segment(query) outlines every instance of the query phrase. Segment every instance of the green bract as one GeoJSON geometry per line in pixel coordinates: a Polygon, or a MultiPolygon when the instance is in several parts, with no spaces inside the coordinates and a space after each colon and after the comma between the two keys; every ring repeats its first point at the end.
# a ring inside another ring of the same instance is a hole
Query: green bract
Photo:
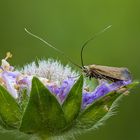
{"type": "MultiPolygon", "coordinates": [[[[28,135],[35,136],[39,139],[45,140],[57,136],[67,136],[71,133],[75,134],[76,133],[92,129],[98,126],[98,125],[112,114],[112,109],[120,98],[124,96],[124,95],[116,92],[112,92],[102,97],[83,110],[81,109],[82,101],[83,77],[82,75],[74,85],[70,91],[63,104],[61,105],[57,99],[43,84],[38,78],[34,77],[32,81],[32,86],[30,96],[27,100],[25,96],[25,101],[19,104],[10,94],[4,87],[0,86],[0,124],[2,128],[11,131],[15,130],[23,133],[28,135]]],[[[139,83],[134,81],[132,84],[126,88],[131,88],[139,83]]]]}

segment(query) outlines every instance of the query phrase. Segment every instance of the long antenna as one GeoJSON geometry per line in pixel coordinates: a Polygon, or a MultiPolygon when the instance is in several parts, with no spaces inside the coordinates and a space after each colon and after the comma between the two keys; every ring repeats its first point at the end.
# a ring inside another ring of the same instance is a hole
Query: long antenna
{"type": "Polygon", "coordinates": [[[82,44],[81,53],[80,57],[81,55],[81,63],[82,67],[84,67],[83,56],[83,51],[84,49],[90,41],[94,40],[97,36],[101,34],[111,27],[113,25],[110,25],[108,26],[99,32],[95,34],[94,35],[94,36],[85,41],[83,45],[82,44]]]}
{"type": "Polygon", "coordinates": [[[48,46],[61,54],[65,57],[74,65],[80,68],[81,70],[82,68],[82,67],[74,62],[66,55],[65,54],[64,52],[58,49],[46,41],[42,38],[32,33],[25,28],[25,31],[30,35],[38,39],[42,42],[48,46]]]}

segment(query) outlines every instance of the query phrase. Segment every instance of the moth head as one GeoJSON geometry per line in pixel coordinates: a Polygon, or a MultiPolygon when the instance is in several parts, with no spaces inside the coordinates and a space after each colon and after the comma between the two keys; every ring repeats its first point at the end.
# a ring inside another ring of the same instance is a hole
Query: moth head
{"type": "Polygon", "coordinates": [[[83,73],[87,76],[89,75],[90,71],[89,66],[83,66],[82,69],[83,73]]]}

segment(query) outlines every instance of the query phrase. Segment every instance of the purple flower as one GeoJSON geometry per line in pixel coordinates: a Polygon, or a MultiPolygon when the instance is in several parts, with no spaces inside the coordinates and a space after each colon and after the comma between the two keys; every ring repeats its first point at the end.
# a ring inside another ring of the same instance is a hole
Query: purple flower
{"type": "MultiPolygon", "coordinates": [[[[94,91],[90,92],[88,92],[84,90],[83,91],[83,102],[82,107],[84,108],[91,104],[96,100],[102,97],[108,93],[116,90],[122,87],[123,86],[127,85],[131,83],[131,80],[127,81],[118,81],[110,84],[106,82],[103,83],[96,87],[94,91]]],[[[50,91],[56,95],[60,101],[62,103],[65,99],[70,90],[74,84],[75,80],[72,78],[68,78],[68,79],[63,81],[60,87],[54,86],[50,86],[48,87],[50,91]]]]}
{"type": "Polygon", "coordinates": [[[59,85],[59,87],[55,85],[49,86],[48,87],[49,90],[57,96],[61,103],[65,100],[66,97],[73,85],[75,81],[73,78],[68,78],[68,79],[63,81],[61,85],[60,87],[59,85]]]}
{"type": "MultiPolygon", "coordinates": [[[[3,59],[2,61],[2,65],[0,68],[0,84],[5,86],[12,96],[17,99],[18,97],[18,93],[24,89],[26,88],[28,91],[28,93],[30,93],[32,84],[32,80],[33,76],[34,76],[38,77],[41,82],[49,89],[51,93],[55,95],[61,104],[63,103],[74,84],[76,80],[72,77],[76,76],[78,74],[73,71],[68,66],[64,67],[59,63],[51,60],[45,61],[40,61],[39,63],[39,67],[37,67],[34,62],[30,65],[27,65],[21,72],[17,70],[14,70],[14,67],[10,65],[7,61],[3,59]]],[[[91,104],[98,99],[104,96],[108,93],[116,90],[123,86],[127,85],[131,83],[131,79],[127,81],[119,81],[111,83],[105,82],[104,82],[96,87],[94,91],[89,92],[85,90],[84,89],[84,85],[83,87],[82,108],[86,108],[87,106],[91,104]]]]}
{"type": "MultiPolygon", "coordinates": [[[[31,87],[31,83],[33,76],[25,76],[20,73],[16,71],[3,71],[0,76],[3,80],[7,89],[12,95],[14,98],[18,98],[18,96],[17,89],[15,89],[15,85],[18,85],[20,89],[21,90],[25,88],[28,89],[28,93],[30,93],[31,87]]],[[[86,108],[87,106],[91,104],[96,100],[102,97],[108,93],[112,91],[114,91],[118,89],[123,86],[127,85],[131,83],[131,80],[127,81],[118,81],[110,84],[106,82],[104,82],[95,88],[95,90],[91,92],[88,92],[84,90],[84,86],[83,89],[83,95],[82,100],[83,100],[82,104],[82,108],[86,108]]],[[[62,81],[62,83],[58,86],[57,84],[53,83],[49,84],[47,83],[45,84],[48,89],[55,95],[61,104],[63,103],[71,89],[75,82],[75,79],[73,78],[67,78],[67,79],[62,81]]],[[[41,77],[40,79],[42,79],[41,77]]]]}
{"type": "Polygon", "coordinates": [[[4,82],[7,89],[11,94],[14,98],[17,98],[18,96],[17,92],[14,86],[16,85],[16,76],[14,74],[12,75],[13,74],[5,71],[1,74],[1,77],[3,81],[4,82]]]}
{"type": "Polygon", "coordinates": [[[102,97],[108,93],[116,90],[122,87],[123,86],[127,85],[131,83],[131,80],[127,81],[118,81],[110,84],[105,82],[100,85],[97,87],[96,88],[94,91],[90,92],[85,92],[84,90],[83,95],[83,108],[84,108],[88,105],[92,103],[96,100],[102,97]]]}

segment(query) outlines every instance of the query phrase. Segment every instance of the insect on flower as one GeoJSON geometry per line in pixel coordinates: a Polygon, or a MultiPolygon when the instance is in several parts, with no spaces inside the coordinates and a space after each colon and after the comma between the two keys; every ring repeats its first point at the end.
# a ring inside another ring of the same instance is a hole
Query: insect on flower
{"type": "Polygon", "coordinates": [[[29,34],[37,38],[42,41],[50,47],[63,55],[73,64],[80,68],[86,76],[90,78],[94,77],[97,79],[104,79],[108,81],[104,81],[95,87],[94,89],[88,84],[89,80],[85,80],[83,76],[84,75],[78,76],[79,73],[71,69],[70,65],[63,66],[59,61],[51,59],[45,60],[38,60],[37,63],[34,61],[28,64],[23,67],[18,69],[11,65],[7,60],[13,56],[10,52],[7,53],[5,58],[1,60],[0,71],[0,119],[1,117],[0,126],[1,128],[9,132],[20,132],[20,134],[26,135],[33,138],[33,139],[42,140],[50,139],[53,140],[72,138],[80,132],[85,132],[94,129],[103,124],[105,120],[112,116],[117,105],[119,100],[123,97],[122,93],[127,94],[132,87],[138,84],[138,82],[132,82],[131,77],[129,71],[125,68],[114,68],[105,66],[93,65],[88,66],[84,66],[83,59],[83,50],[87,43],[91,40],[95,38],[94,37],[87,41],[85,43],[82,47],[81,54],[81,59],[82,65],[80,66],[75,63],[67,56],[61,51],[51,45],[41,38],[37,36],[26,30],[29,34]],[[79,77],[77,79],[74,77],[79,77]]]}
{"type": "Polygon", "coordinates": [[[97,33],[92,37],[86,41],[85,42],[82,46],[81,53],[81,62],[82,66],[79,65],[75,63],[67,56],[66,56],[64,52],[56,48],[46,41],[38,36],[30,32],[25,28],[25,31],[30,35],[38,39],[44,43],[48,46],[52,48],[56,51],[63,55],[64,56],[73,64],[82,70],[82,71],[85,75],[86,76],[90,78],[90,79],[94,77],[94,78],[99,79],[103,79],[108,80],[113,82],[120,81],[126,81],[131,80],[131,75],[130,71],[126,68],[122,68],[106,66],[96,65],[95,64],[87,66],[84,66],[83,59],[83,51],[84,49],[90,41],[94,40],[97,36],[105,31],[112,26],[109,26],[97,33]]]}

